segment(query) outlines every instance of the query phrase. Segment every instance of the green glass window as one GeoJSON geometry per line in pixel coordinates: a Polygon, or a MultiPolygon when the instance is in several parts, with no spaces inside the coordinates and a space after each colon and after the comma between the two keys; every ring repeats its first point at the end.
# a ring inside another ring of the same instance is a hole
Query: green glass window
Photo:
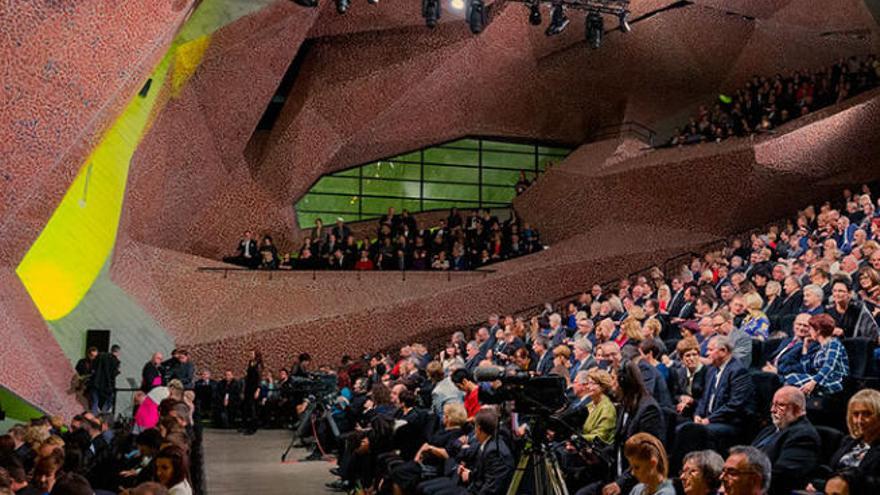
{"type": "Polygon", "coordinates": [[[539,143],[526,143],[468,137],[357,166],[321,177],[295,205],[298,221],[301,228],[311,228],[316,218],[321,218],[327,225],[339,217],[348,222],[378,218],[392,206],[398,211],[405,209],[414,212],[447,209],[454,206],[462,209],[507,207],[515,196],[514,187],[522,170],[530,181],[538,174],[543,172],[549,162],[557,163],[566,157],[571,149],[539,143]]]}

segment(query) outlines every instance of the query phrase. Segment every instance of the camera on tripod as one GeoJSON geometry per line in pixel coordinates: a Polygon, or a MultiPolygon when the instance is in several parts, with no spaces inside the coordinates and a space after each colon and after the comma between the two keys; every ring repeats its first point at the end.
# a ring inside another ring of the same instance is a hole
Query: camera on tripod
{"type": "Polygon", "coordinates": [[[564,377],[555,375],[543,376],[533,376],[525,372],[518,372],[508,375],[503,368],[495,367],[478,367],[473,374],[477,382],[488,382],[501,381],[501,387],[489,392],[480,389],[480,403],[501,403],[507,401],[514,401],[514,411],[520,414],[532,416],[549,416],[565,405],[565,395],[566,383],[564,377]]]}

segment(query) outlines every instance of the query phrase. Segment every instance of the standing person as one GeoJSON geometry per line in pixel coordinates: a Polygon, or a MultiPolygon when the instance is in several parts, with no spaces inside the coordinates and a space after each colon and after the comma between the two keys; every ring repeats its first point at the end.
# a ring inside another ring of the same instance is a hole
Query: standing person
{"type": "Polygon", "coordinates": [[[244,387],[244,392],[242,416],[242,423],[243,433],[247,435],[251,435],[255,433],[257,429],[256,404],[260,393],[260,385],[263,369],[263,361],[262,354],[257,350],[252,350],[245,374],[244,387]]]}
{"type": "Polygon", "coordinates": [[[113,345],[109,353],[101,353],[96,357],[92,384],[92,411],[95,415],[101,412],[109,412],[112,408],[114,402],[115,392],[115,381],[120,372],[120,362],[118,357],[120,353],[121,349],[119,345],[113,345]]]}
{"type": "Polygon", "coordinates": [[[150,361],[145,364],[142,370],[142,380],[141,389],[144,393],[148,393],[155,387],[163,385],[165,383],[163,379],[163,356],[161,352],[155,352],[152,356],[150,361]]]}
{"type": "Polygon", "coordinates": [[[78,361],[75,367],[76,374],[72,386],[72,390],[76,393],[78,401],[86,405],[88,409],[92,408],[90,402],[92,385],[91,384],[93,376],[95,361],[98,355],[98,349],[93,346],[88,348],[86,356],[78,361]]]}

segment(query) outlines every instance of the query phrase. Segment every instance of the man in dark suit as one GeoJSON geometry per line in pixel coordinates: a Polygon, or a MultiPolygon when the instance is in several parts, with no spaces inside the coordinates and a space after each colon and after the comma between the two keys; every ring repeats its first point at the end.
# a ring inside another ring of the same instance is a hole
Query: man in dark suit
{"type": "Polygon", "coordinates": [[[820,451],[820,438],[816,430],[806,417],[806,396],[796,387],[786,386],[779,389],[774,395],[771,410],[773,424],[763,429],[751,444],[765,453],[772,463],[772,473],[769,495],[788,495],[791,491],[805,488],[809,475],[819,462],[818,455],[820,451]]]}
{"type": "Polygon", "coordinates": [[[672,466],[679,467],[684,454],[688,451],[705,448],[722,451],[730,446],[731,442],[742,435],[754,412],[754,386],[747,368],[738,360],[733,357],[733,345],[730,339],[723,335],[716,335],[709,341],[708,356],[711,367],[707,372],[705,379],[705,390],[697,406],[692,423],[681,424],[677,430],[671,463],[672,466]]]}
{"type": "MultiPolygon", "coordinates": [[[[587,386],[588,372],[586,369],[576,373],[571,385],[573,393],[572,399],[568,403],[563,409],[555,414],[556,418],[570,427],[575,431],[581,431],[588,415],[587,405],[592,401],[587,393],[587,386]]],[[[562,431],[563,436],[568,437],[568,432],[562,431]]]]}
{"type": "Polygon", "coordinates": [[[672,294],[667,308],[667,312],[670,317],[677,317],[685,303],[684,298],[684,288],[680,278],[676,277],[671,280],[672,288],[672,294]]]}
{"type": "MultiPolygon", "coordinates": [[[[795,318],[793,328],[794,336],[784,339],[774,351],[769,355],[769,362],[765,364],[762,370],[766,372],[778,374],[784,376],[788,374],[802,372],[802,367],[801,362],[803,342],[809,335],[810,326],[809,324],[810,314],[802,313],[795,318]]],[[[813,341],[808,352],[811,355],[818,350],[819,346],[817,342],[813,341]]]]}
{"type": "Polygon", "coordinates": [[[536,365],[536,372],[540,375],[548,375],[551,371],[554,365],[552,352],[549,348],[549,340],[543,337],[538,337],[533,344],[533,348],[536,355],[537,364],[536,365]]]}
{"type": "Polygon", "coordinates": [[[480,347],[476,340],[471,340],[466,346],[465,364],[464,368],[473,373],[483,359],[483,355],[480,351],[480,347]]]}
{"type": "Polygon", "coordinates": [[[254,239],[251,231],[246,231],[237,246],[235,256],[228,257],[224,258],[224,262],[253,268],[259,265],[260,261],[256,240],[254,239]]]}
{"type": "Polygon", "coordinates": [[[592,355],[593,346],[588,339],[580,339],[574,343],[574,361],[571,366],[570,377],[572,383],[579,371],[585,371],[598,365],[592,355]]]}

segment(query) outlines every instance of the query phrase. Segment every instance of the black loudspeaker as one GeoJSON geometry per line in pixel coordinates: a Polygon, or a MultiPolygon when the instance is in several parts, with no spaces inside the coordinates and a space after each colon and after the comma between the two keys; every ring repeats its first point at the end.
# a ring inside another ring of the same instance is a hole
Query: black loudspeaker
{"type": "Polygon", "coordinates": [[[95,347],[101,353],[108,352],[110,347],[110,330],[94,329],[89,329],[86,333],[86,348],[95,347]]]}

